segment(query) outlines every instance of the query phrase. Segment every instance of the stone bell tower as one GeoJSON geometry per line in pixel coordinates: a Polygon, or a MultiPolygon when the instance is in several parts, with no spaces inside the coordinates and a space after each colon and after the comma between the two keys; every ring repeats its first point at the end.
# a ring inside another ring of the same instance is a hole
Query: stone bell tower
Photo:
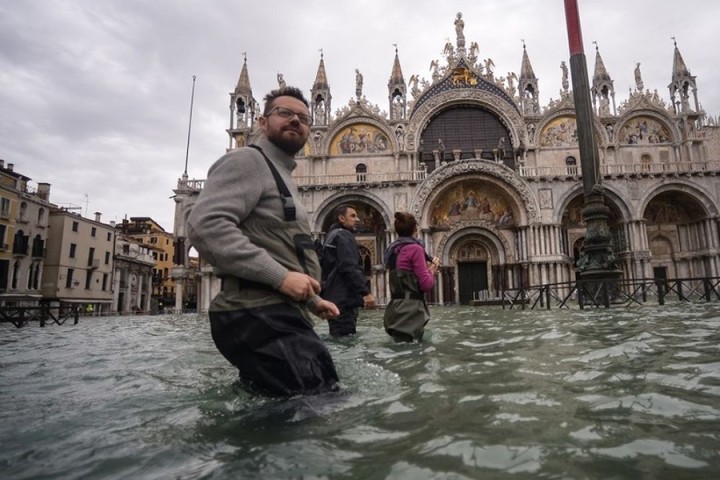
{"type": "Polygon", "coordinates": [[[539,93],[538,80],[534,73],[526,48],[525,42],[523,40],[523,53],[520,74],[518,81],[518,90],[521,96],[520,101],[522,108],[523,114],[527,116],[536,115],[540,115],[539,98],[539,93]]]}
{"type": "Polygon", "coordinates": [[[314,126],[327,126],[330,120],[331,106],[331,95],[324,63],[324,57],[321,49],[321,56],[315,80],[311,89],[310,108],[314,123],[314,126]]]}
{"type": "Polygon", "coordinates": [[[229,94],[231,99],[230,104],[230,125],[227,131],[229,135],[229,141],[228,150],[242,147],[246,145],[256,117],[260,113],[258,102],[254,99],[250,83],[247,62],[247,56],[244,52],[244,62],[238,82],[234,91],[229,94]]]}
{"type": "Polygon", "coordinates": [[[395,56],[391,75],[388,84],[389,102],[390,122],[397,122],[405,120],[407,111],[407,90],[399,60],[397,46],[395,46],[395,56]]]}

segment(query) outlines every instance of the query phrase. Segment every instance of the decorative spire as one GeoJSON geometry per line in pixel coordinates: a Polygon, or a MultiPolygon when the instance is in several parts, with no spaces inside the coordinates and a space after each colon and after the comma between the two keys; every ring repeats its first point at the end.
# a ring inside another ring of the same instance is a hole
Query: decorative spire
{"type": "Polygon", "coordinates": [[[599,48],[597,42],[593,41],[596,47],[595,66],[593,78],[593,84],[600,83],[606,81],[613,82],[605,66],[602,58],[599,52],[599,48]]]}
{"type": "Polygon", "coordinates": [[[248,96],[252,97],[252,90],[250,84],[248,69],[247,64],[247,56],[246,52],[243,52],[244,60],[243,66],[241,72],[238,82],[235,89],[235,94],[240,95],[248,96]]]}
{"type": "Polygon", "coordinates": [[[326,73],[324,62],[324,57],[323,50],[319,49],[321,56],[315,80],[311,92],[310,106],[315,126],[326,126],[330,123],[331,117],[331,95],[326,73]]]}
{"type": "Polygon", "coordinates": [[[606,117],[616,113],[614,83],[609,74],[605,66],[602,58],[599,52],[599,47],[596,41],[592,41],[596,48],[595,68],[591,87],[593,107],[598,115],[602,117],[606,117]]]}
{"type": "Polygon", "coordinates": [[[399,59],[397,44],[392,44],[395,48],[395,56],[390,79],[388,85],[390,121],[399,121],[405,119],[407,108],[407,89],[402,72],[399,59]]]}
{"type": "Polygon", "coordinates": [[[256,112],[260,112],[260,107],[254,98],[251,89],[247,64],[247,53],[243,52],[244,61],[240,76],[234,92],[230,94],[230,110],[235,114],[231,116],[230,129],[228,130],[229,138],[229,142],[228,149],[238,148],[244,146],[256,117],[256,112]]]}
{"type": "Polygon", "coordinates": [[[405,83],[401,68],[398,53],[397,43],[392,45],[395,47],[395,56],[391,75],[390,82],[392,84],[397,83],[405,85],[405,83]]]}
{"type": "Polygon", "coordinates": [[[671,37],[674,43],[674,51],[672,80],[669,87],[672,102],[676,113],[684,113],[684,114],[701,111],[700,110],[697,94],[696,76],[692,76],[684,61],[677,45],[675,37],[671,37]],[[691,98],[694,104],[691,107],[691,98]]]}
{"type": "Polygon", "coordinates": [[[313,90],[325,89],[329,89],[329,88],[324,61],[324,54],[321,48],[320,50],[321,56],[315,80],[313,86],[313,90]]]}
{"type": "Polygon", "coordinates": [[[518,90],[520,95],[519,102],[520,100],[522,110],[525,115],[535,115],[540,113],[539,100],[539,91],[538,80],[535,75],[526,48],[525,40],[521,40],[523,45],[523,49],[522,62],[520,72],[520,76],[518,80],[518,90]]]}
{"type": "Polygon", "coordinates": [[[523,46],[523,52],[521,68],[520,80],[527,79],[527,80],[536,79],[529,57],[527,53],[525,42],[526,41],[522,40],[523,46]]]}
{"type": "Polygon", "coordinates": [[[679,50],[675,37],[671,37],[674,43],[673,73],[673,82],[680,78],[685,77],[691,76],[690,72],[687,67],[679,50]]]}

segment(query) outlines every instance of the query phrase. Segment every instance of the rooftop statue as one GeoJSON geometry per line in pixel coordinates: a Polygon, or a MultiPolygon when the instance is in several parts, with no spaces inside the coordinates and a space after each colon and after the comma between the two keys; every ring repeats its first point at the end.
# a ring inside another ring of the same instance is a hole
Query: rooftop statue
{"type": "Polygon", "coordinates": [[[363,76],[360,72],[359,69],[355,69],[356,75],[356,96],[359,100],[362,96],[363,80],[363,76]]]}
{"type": "Polygon", "coordinates": [[[636,66],[634,72],[635,81],[636,83],[636,87],[638,91],[643,91],[644,84],[641,75],[640,67],[640,63],[638,62],[637,61],[636,66]]]}
{"type": "Polygon", "coordinates": [[[463,32],[464,28],[464,22],[462,19],[462,13],[458,12],[454,21],[457,38],[457,45],[458,49],[465,47],[465,37],[463,32]]]}

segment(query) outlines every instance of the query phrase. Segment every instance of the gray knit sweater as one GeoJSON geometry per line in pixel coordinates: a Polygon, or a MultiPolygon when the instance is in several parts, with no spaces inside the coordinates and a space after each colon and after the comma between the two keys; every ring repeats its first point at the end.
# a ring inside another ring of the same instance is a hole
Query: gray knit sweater
{"type": "MultiPolygon", "coordinates": [[[[278,289],[288,272],[287,268],[276,261],[269,252],[253,244],[243,232],[242,225],[244,221],[254,219],[267,219],[284,220],[282,205],[279,192],[270,170],[261,153],[248,147],[226,153],[210,167],[204,187],[187,220],[188,238],[203,258],[214,267],[215,274],[219,276],[233,276],[267,284],[278,289]]],[[[295,159],[264,138],[257,143],[277,168],[293,197],[297,210],[296,217],[299,223],[308,224],[308,216],[302,205],[297,189],[291,178],[291,173],[296,166],[295,159]]]]}

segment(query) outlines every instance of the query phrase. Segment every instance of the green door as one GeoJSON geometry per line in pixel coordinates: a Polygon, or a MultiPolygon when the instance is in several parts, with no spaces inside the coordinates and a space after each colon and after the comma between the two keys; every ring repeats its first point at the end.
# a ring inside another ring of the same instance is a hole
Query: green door
{"type": "Polygon", "coordinates": [[[458,264],[459,300],[460,304],[469,304],[473,299],[473,293],[488,289],[487,262],[467,262],[458,264]]]}

